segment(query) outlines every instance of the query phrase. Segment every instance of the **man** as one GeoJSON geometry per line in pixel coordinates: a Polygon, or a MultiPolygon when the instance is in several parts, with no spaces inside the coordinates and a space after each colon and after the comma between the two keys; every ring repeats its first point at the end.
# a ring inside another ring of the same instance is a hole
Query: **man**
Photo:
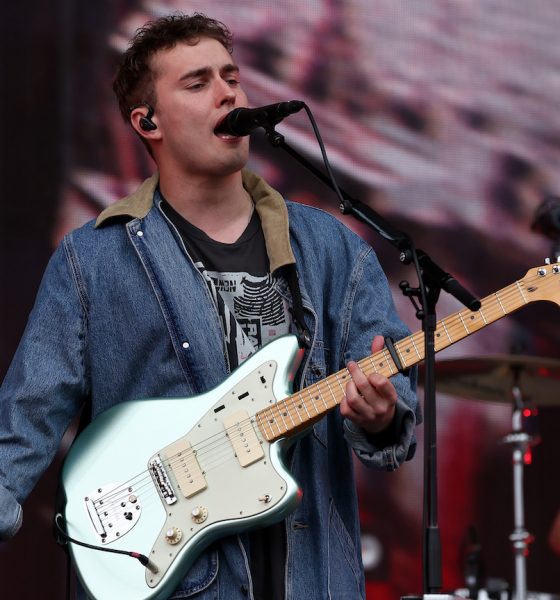
{"type": "Polygon", "coordinates": [[[346,366],[352,379],[340,395],[340,410],[332,411],[295,444],[289,454],[290,468],[303,490],[303,502],[287,520],[266,530],[226,537],[202,553],[172,598],[364,598],[364,584],[350,446],[367,465],[391,471],[414,455],[413,430],[418,417],[414,391],[409,378],[399,374],[390,381],[377,373],[366,377],[353,361],[382,348],[384,335],[399,339],[407,333],[395,312],[385,278],[371,248],[326,213],[285,201],[259,177],[243,169],[248,158],[248,139],[215,133],[218,125],[233,108],[247,106],[238,66],[231,60],[229,31],[220,23],[199,14],[161,18],[138,31],[123,58],[114,86],[122,114],[147,146],[159,169],[137,192],[104,211],[97,220],[67,235],[49,263],[30,321],[0,393],[0,536],[13,536],[21,524],[21,503],[53,457],[64,430],[88,398],[93,419],[116,403],[139,398],[193,396],[213,388],[260,346],[283,333],[299,332],[306,350],[294,384],[302,388],[346,366]]]}

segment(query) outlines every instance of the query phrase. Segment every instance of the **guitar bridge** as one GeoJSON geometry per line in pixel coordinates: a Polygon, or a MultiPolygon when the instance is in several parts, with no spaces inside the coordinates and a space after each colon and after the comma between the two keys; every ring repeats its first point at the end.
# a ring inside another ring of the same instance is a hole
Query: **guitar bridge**
{"type": "Polygon", "coordinates": [[[110,484],[99,488],[84,498],[84,505],[98,540],[104,545],[112,542],[129,532],[138,521],[140,517],[142,508],[138,497],[134,492],[134,488],[130,486],[121,486],[117,484],[110,484]]]}
{"type": "Polygon", "coordinates": [[[168,505],[174,504],[177,500],[176,495],[159,455],[157,455],[149,461],[149,470],[161,496],[168,505]]]}

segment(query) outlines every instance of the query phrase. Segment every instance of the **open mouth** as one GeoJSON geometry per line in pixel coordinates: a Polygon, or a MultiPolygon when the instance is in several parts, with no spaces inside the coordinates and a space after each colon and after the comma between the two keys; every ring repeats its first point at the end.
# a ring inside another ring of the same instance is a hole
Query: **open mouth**
{"type": "Polygon", "coordinates": [[[230,133],[229,132],[227,126],[224,125],[228,116],[227,114],[219,121],[214,129],[214,134],[221,139],[238,139],[239,136],[236,136],[230,133]]]}

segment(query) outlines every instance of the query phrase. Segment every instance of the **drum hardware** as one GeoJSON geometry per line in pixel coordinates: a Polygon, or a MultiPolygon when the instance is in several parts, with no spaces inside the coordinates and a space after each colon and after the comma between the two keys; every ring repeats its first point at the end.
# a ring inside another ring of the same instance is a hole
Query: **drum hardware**
{"type": "MultiPolygon", "coordinates": [[[[524,491],[524,469],[526,462],[530,463],[529,455],[531,447],[537,443],[537,439],[524,430],[523,423],[524,410],[532,410],[525,405],[522,393],[518,384],[514,383],[511,393],[513,402],[512,421],[512,432],[503,438],[503,442],[510,445],[512,450],[514,521],[514,528],[509,538],[512,544],[515,566],[515,600],[527,600],[526,560],[529,553],[529,546],[534,537],[525,529],[524,491]]],[[[519,368],[514,368],[513,376],[516,383],[519,378],[519,368]]]]}
{"type": "Polygon", "coordinates": [[[522,355],[508,355],[504,354],[437,361],[437,391],[469,399],[511,404],[512,389],[516,385],[522,390],[526,404],[544,407],[551,406],[560,406],[560,360],[522,355]]]}
{"type": "MultiPolygon", "coordinates": [[[[512,404],[512,431],[501,440],[512,448],[514,528],[510,536],[514,557],[515,587],[512,600],[532,600],[557,597],[527,591],[526,562],[533,537],[525,528],[524,485],[524,467],[531,462],[531,450],[540,440],[535,427],[536,406],[560,406],[560,360],[518,355],[496,355],[472,358],[438,361],[437,366],[437,381],[438,391],[470,399],[512,404]]],[[[483,599],[487,590],[481,590],[483,599]]]]}

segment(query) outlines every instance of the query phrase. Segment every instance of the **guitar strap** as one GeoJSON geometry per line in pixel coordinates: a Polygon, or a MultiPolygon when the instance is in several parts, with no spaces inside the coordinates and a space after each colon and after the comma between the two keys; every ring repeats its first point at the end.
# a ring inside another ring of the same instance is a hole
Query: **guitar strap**
{"type": "Polygon", "coordinates": [[[292,302],[293,306],[290,310],[293,318],[297,333],[297,336],[300,348],[310,350],[312,338],[305,323],[303,306],[301,292],[299,284],[299,280],[295,263],[284,266],[284,272],[292,298],[292,302]]]}

